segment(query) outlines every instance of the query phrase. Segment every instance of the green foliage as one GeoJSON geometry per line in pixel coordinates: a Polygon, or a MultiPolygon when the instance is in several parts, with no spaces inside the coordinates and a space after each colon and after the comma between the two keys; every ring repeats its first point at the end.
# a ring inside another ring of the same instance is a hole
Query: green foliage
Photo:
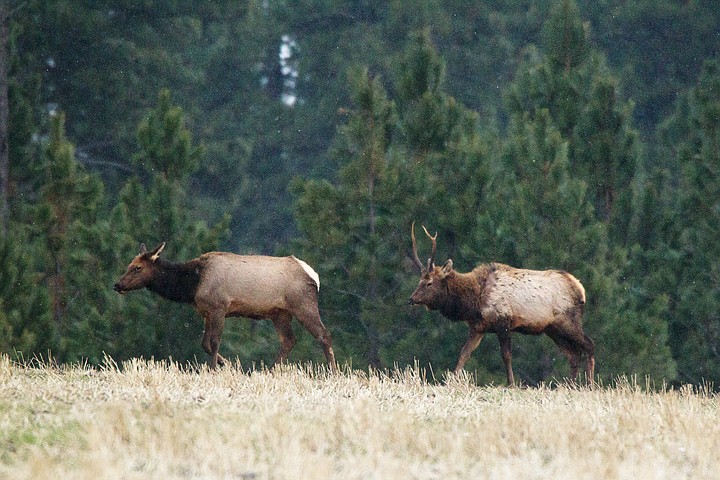
{"type": "MultiPolygon", "coordinates": [[[[516,266],[569,269],[581,279],[589,293],[585,326],[597,343],[598,371],[606,378],[625,373],[684,381],[717,380],[718,348],[715,233],[717,226],[718,66],[702,63],[718,54],[718,10],[712,2],[558,0],[554,2],[428,0],[394,1],[385,6],[353,1],[250,2],[83,2],[60,0],[52,2],[13,2],[8,42],[10,213],[7,238],[0,239],[0,349],[29,356],[52,350],[59,360],[170,356],[179,359],[205,358],[199,347],[200,321],[188,306],[171,304],[143,291],[120,297],[110,288],[140,245],[168,241],[166,256],[181,261],[213,248],[269,253],[296,253],[321,271],[323,316],[334,335],[339,359],[353,358],[355,366],[430,363],[437,369],[453,366],[466,327],[403,305],[417,280],[408,256],[411,221],[438,231],[438,262],[450,257],[463,272],[482,261],[504,261],[516,266]]],[[[229,322],[222,351],[246,362],[271,360],[276,350],[276,335],[267,322],[229,322]]],[[[519,377],[532,383],[566,373],[566,363],[549,340],[515,336],[516,367],[519,377]]],[[[495,343],[485,340],[468,365],[482,381],[502,381],[502,366],[495,343]]],[[[296,358],[322,358],[314,340],[301,333],[296,358]]]]}
{"type": "Polygon", "coordinates": [[[631,374],[674,377],[676,368],[668,346],[667,297],[647,302],[640,288],[628,288],[629,282],[644,283],[644,271],[636,269],[625,243],[636,204],[634,185],[640,174],[636,132],[631,127],[630,107],[620,105],[614,79],[609,73],[600,54],[588,48],[585,32],[576,6],[572,0],[562,0],[552,12],[544,28],[545,52],[532,52],[529,62],[521,66],[517,81],[510,87],[507,98],[512,121],[510,144],[504,167],[516,173],[505,188],[506,224],[499,227],[512,243],[509,257],[519,264],[533,268],[557,267],[571,271],[582,281],[589,295],[585,322],[590,336],[596,340],[600,374],[622,371],[631,374]]]}
{"type": "Polygon", "coordinates": [[[483,147],[476,128],[477,116],[460,105],[442,89],[442,62],[425,31],[411,35],[408,46],[396,68],[400,107],[398,112],[378,79],[370,76],[367,69],[353,69],[349,72],[352,106],[345,124],[339,128],[331,154],[341,167],[335,183],[321,180],[295,181],[297,224],[303,236],[299,244],[304,256],[318,268],[326,286],[322,305],[332,305],[323,312],[336,341],[339,358],[365,358],[372,365],[386,366],[418,360],[449,366],[462,340],[440,348],[445,333],[453,334],[448,322],[402,307],[416,280],[406,255],[409,242],[409,225],[414,219],[423,218],[451,232],[463,219],[475,217],[477,204],[481,199],[469,193],[483,177],[483,147]],[[453,182],[458,195],[449,195],[449,182],[453,182]],[[423,132],[421,117],[431,126],[423,132]],[[421,85],[422,92],[412,92],[413,86],[421,85]]]}
{"type": "Polygon", "coordinates": [[[16,240],[9,237],[0,239],[0,311],[0,350],[12,357],[18,352],[27,354],[48,352],[53,346],[54,326],[50,320],[49,302],[47,291],[39,287],[41,276],[34,272],[32,259],[33,249],[31,245],[20,243],[18,230],[11,232],[16,240]]]}
{"type": "Polygon", "coordinates": [[[517,79],[507,92],[508,109],[511,115],[520,115],[526,112],[533,118],[543,109],[547,109],[564,138],[568,140],[571,163],[576,172],[588,185],[597,217],[608,223],[613,240],[625,241],[632,216],[633,180],[639,166],[637,144],[638,134],[631,126],[632,105],[621,102],[618,94],[617,81],[610,73],[602,54],[588,47],[587,33],[581,22],[575,1],[562,0],[552,12],[543,30],[545,40],[543,52],[528,50],[526,62],[520,67],[517,79]]]}
{"type": "Polygon", "coordinates": [[[134,162],[140,165],[147,171],[151,173],[157,171],[162,178],[172,182],[182,182],[197,169],[199,159],[202,154],[202,149],[192,145],[191,134],[185,127],[183,123],[183,113],[180,107],[170,105],[170,90],[164,89],[160,91],[157,107],[141,122],[138,132],[138,138],[140,150],[133,158],[134,162]]]}
{"type": "Polygon", "coordinates": [[[637,124],[649,134],[667,116],[672,114],[678,92],[691,87],[702,69],[704,61],[717,56],[720,39],[717,35],[717,26],[720,21],[720,10],[713,1],[696,1],[686,2],[639,0],[632,2],[585,2],[587,12],[592,18],[594,29],[598,31],[595,38],[602,50],[607,53],[611,65],[620,77],[625,95],[636,102],[635,117],[637,124]]]}
{"type": "Polygon", "coordinates": [[[75,359],[78,353],[65,343],[74,339],[73,333],[79,322],[102,322],[98,312],[88,312],[87,309],[96,299],[87,288],[95,285],[95,278],[89,273],[94,270],[87,268],[97,260],[86,243],[86,238],[93,235],[98,217],[98,208],[103,199],[103,185],[97,177],[86,172],[76,160],[74,146],[65,138],[64,114],[59,114],[51,118],[51,128],[49,141],[44,150],[44,178],[36,211],[36,223],[44,240],[43,251],[44,274],[43,283],[48,290],[50,299],[50,311],[56,336],[54,342],[60,359],[75,359]]]}
{"type": "Polygon", "coordinates": [[[664,231],[663,243],[655,249],[656,254],[671,252],[671,265],[676,275],[676,288],[668,291],[673,301],[671,324],[673,354],[678,360],[681,379],[693,382],[720,380],[717,374],[720,358],[717,353],[720,340],[718,309],[720,302],[717,285],[717,274],[719,270],[716,234],[720,225],[720,192],[718,175],[720,136],[719,112],[720,108],[720,69],[717,62],[708,62],[699,78],[696,86],[678,100],[676,113],[663,127],[664,153],[674,160],[675,174],[680,176],[675,180],[677,200],[671,199],[665,204],[667,209],[674,209],[674,228],[664,231]]]}
{"type": "Polygon", "coordinates": [[[526,116],[513,119],[502,159],[503,169],[497,181],[492,204],[497,211],[492,214],[498,218],[498,242],[508,245],[501,256],[512,263],[521,263],[530,268],[544,268],[555,266],[574,271],[598,253],[602,253],[604,240],[603,227],[594,217],[594,211],[588,197],[587,183],[571,174],[568,144],[554,124],[548,110],[542,110],[533,121],[526,116]]]}
{"type": "Polygon", "coordinates": [[[547,55],[551,69],[555,72],[563,71],[567,73],[583,65],[590,56],[590,48],[587,41],[587,33],[580,16],[579,10],[575,0],[560,0],[552,9],[542,31],[543,48],[547,55]]]}

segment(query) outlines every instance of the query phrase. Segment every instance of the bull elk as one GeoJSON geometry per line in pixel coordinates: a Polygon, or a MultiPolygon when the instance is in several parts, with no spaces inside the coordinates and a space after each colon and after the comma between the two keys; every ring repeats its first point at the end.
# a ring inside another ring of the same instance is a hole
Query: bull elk
{"type": "Polygon", "coordinates": [[[237,255],[225,252],[210,252],[183,263],[174,263],[159,257],[166,244],[162,243],[149,252],[143,243],[140,247],[140,252],[130,263],[125,273],[114,286],[114,290],[122,294],[135,290],[145,288],[169,300],[191,304],[204,319],[203,348],[210,356],[210,366],[223,365],[226,361],[219,353],[219,344],[226,317],[245,317],[253,319],[270,318],[280,338],[281,346],[276,358],[275,363],[284,362],[297,341],[291,325],[293,316],[318,340],[324,350],[326,359],[331,369],[336,367],[330,334],[320,319],[318,306],[319,276],[309,265],[293,256],[281,257],[237,255]]]}
{"type": "Polygon", "coordinates": [[[552,270],[540,271],[514,268],[500,263],[480,264],[469,273],[460,273],[454,270],[452,260],[448,260],[442,267],[435,266],[435,258],[437,233],[432,237],[423,225],[425,233],[431,241],[432,249],[427,265],[423,265],[418,256],[413,222],[411,233],[414,262],[422,270],[419,284],[411,296],[410,303],[414,305],[424,305],[430,310],[436,310],[451,320],[467,322],[470,334],[461,350],[454,372],[461,371],[473,352],[479,345],[485,333],[495,333],[499,339],[502,357],[506,370],[508,384],[514,385],[510,332],[537,335],[543,333],[551,338],[567,358],[570,364],[572,378],[576,378],[582,355],[586,355],[586,373],[588,381],[592,381],[594,374],[594,342],[583,332],[582,317],[586,299],[584,287],[574,276],[564,271],[552,270]]]}

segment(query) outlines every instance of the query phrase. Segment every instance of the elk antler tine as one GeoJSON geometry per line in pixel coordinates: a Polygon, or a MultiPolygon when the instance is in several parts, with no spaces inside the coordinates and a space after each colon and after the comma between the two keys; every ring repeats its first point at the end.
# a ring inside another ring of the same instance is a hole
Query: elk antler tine
{"type": "Polygon", "coordinates": [[[413,259],[415,264],[420,268],[420,269],[422,273],[425,269],[425,268],[419,258],[417,250],[416,239],[414,232],[414,222],[415,224],[414,220],[412,223],[411,230],[411,234],[413,253],[414,258],[413,259]]]}
{"type": "Polygon", "coordinates": [[[422,227],[428,237],[433,241],[437,239],[438,232],[436,231],[435,235],[433,236],[431,236],[425,226],[423,225],[422,227]]]}
{"type": "Polygon", "coordinates": [[[430,239],[432,244],[432,248],[430,257],[428,261],[428,269],[432,268],[434,264],[434,260],[436,251],[437,244],[436,240],[438,234],[436,230],[435,236],[431,236],[423,224],[423,226],[422,227],[425,233],[430,239]]]}

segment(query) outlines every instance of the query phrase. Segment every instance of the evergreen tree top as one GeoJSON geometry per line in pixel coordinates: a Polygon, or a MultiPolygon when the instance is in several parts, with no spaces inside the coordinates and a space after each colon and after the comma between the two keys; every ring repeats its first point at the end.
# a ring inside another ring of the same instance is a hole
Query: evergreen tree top
{"type": "Polygon", "coordinates": [[[561,70],[568,72],[582,64],[587,60],[590,50],[587,39],[587,27],[583,23],[575,0],[562,0],[552,10],[550,16],[543,26],[542,35],[544,51],[550,60],[552,66],[556,71],[561,70]]]}

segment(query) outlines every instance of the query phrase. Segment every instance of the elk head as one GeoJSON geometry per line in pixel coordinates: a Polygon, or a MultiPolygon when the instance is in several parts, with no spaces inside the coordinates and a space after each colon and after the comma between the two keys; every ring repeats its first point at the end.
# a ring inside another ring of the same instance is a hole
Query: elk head
{"type": "Polygon", "coordinates": [[[141,243],[140,252],[129,264],[125,273],[117,282],[114,286],[114,290],[121,294],[124,294],[130,291],[145,288],[155,278],[155,262],[165,247],[165,241],[151,251],[147,250],[145,245],[141,243]]]}
{"type": "Polygon", "coordinates": [[[412,305],[424,305],[429,309],[438,309],[445,303],[447,296],[446,280],[449,273],[453,272],[453,263],[450,259],[441,267],[437,267],[434,262],[437,244],[436,245],[437,231],[435,236],[431,236],[425,227],[422,227],[425,233],[431,242],[432,248],[430,257],[427,262],[427,266],[423,265],[418,256],[413,222],[411,229],[414,262],[420,268],[421,276],[419,283],[415,290],[411,295],[409,303],[412,305]]]}

